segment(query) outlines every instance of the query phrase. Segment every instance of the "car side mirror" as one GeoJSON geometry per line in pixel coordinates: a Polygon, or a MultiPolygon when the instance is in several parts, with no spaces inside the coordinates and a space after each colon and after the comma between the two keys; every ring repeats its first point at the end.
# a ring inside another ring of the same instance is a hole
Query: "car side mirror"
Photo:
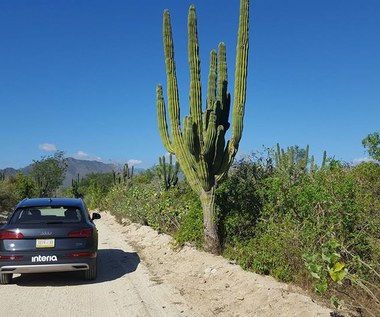
{"type": "Polygon", "coordinates": [[[92,212],[92,216],[91,220],[101,219],[101,215],[98,213],[94,212],[93,214],[92,212]]]}

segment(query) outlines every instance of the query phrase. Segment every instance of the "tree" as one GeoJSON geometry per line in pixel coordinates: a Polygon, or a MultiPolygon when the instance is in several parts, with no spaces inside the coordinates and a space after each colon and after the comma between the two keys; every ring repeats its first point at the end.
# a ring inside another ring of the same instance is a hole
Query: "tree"
{"type": "Polygon", "coordinates": [[[200,198],[202,204],[205,241],[205,250],[218,255],[221,251],[218,231],[215,198],[217,185],[225,178],[238,150],[239,143],[242,135],[245,107],[247,80],[249,11],[249,0],[241,0],[236,59],[234,101],[232,111],[233,118],[231,128],[232,132],[229,141],[225,143],[225,135],[230,126],[229,117],[231,97],[227,90],[227,73],[226,50],[224,43],[219,43],[218,52],[211,50],[207,97],[207,105],[205,111],[202,107],[199,50],[195,9],[192,5],[189,10],[188,21],[188,50],[190,70],[190,114],[184,118],[183,128],[180,124],[180,112],[178,88],[175,67],[173,42],[169,12],[164,11],[163,31],[165,60],[166,66],[168,107],[171,129],[171,138],[169,134],[162,86],[158,85],[156,90],[157,96],[157,112],[159,129],[162,141],[169,153],[175,154],[189,184],[200,198]]]}
{"type": "Polygon", "coordinates": [[[30,174],[34,180],[36,184],[36,193],[38,197],[50,197],[54,196],[55,192],[63,182],[67,168],[66,160],[62,151],[56,151],[54,155],[52,156],[43,157],[39,160],[33,161],[32,170],[30,174]]]}
{"type": "Polygon", "coordinates": [[[19,198],[16,193],[14,179],[14,177],[10,177],[1,182],[0,180],[0,213],[1,213],[5,211],[10,212],[14,207],[19,199],[19,198]]]}
{"type": "Polygon", "coordinates": [[[94,173],[88,174],[80,180],[80,186],[81,194],[85,197],[86,202],[91,209],[102,209],[102,203],[104,203],[104,199],[113,185],[116,185],[115,180],[116,182],[116,172],[114,173],[94,173]]]}
{"type": "Polygon", "coordinates": [[[374,132],[374,133],[367,135],[367,137],[362,140],[362,144],[364,147],[368,152],[369,156],[373,159],[377,161],[380,161],[380,137],[379,132],[374,132]]]}
{"type": "Polygon", "coordinates": [[[23,174],[19,172],[14,178],[15,188],[15,192],[16,192],[19,199],[28,198],[34,197],[36,194],[36,183],[31,176],[27,175],[23,175],[23,174]]]}

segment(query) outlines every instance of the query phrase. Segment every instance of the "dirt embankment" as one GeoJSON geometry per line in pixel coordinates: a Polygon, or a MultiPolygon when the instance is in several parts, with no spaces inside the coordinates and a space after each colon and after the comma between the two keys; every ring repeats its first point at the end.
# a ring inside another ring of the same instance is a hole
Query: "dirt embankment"
{"type": "MultiPolygon", "coordinates": [[[[172,238],[164,234],[159,234],[149,227],[136,224],[125,224],[124,228],[120,228],[128,241],[137,250],[140,257],[156,281],[170,286],[175,292],[179,293],[196,316],[268,316],[281,316],[285,317],[296,316],[302,317],[323,316],[331,316],[331,310],[316,303],[309,297],[303,293],[301,289],[277,282],[272,278],[244,271],[237,265],[232,264],[224,258],[199,251],[188,245],[180,250],[174,250],[172,246],[172,238]]],[[[113,223],[113,217],[108,214],[104,214],[103,221],[113,223]]]]}
{"type": "Polygon", "coordinates": [[[0,299],[1,315],[12,316],[143,316],[242,316],[324,317],[332,316],[330,310],[314,302],[299,290],[282,283],[278,283],[274,279],[246,272],[219,256],[215,256],[186,247],[180,250],[173,250],[171,237],[163,234],[159,234],[150,228],[134,224],[124,226],[116,222],[113,216],[107,213],[102,213],[102,219],[96,222],[99,232],[99,270],[97,280],[91,283],[83,282],[79,273],[16,275],[13,280],[13,284],[0,286],[0,299]]]}

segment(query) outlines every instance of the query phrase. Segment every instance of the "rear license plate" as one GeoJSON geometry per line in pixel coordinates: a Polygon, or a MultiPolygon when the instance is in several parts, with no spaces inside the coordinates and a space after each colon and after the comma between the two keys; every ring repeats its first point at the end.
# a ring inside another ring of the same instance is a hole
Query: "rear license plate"
{"type": "Polygon", "coordinates": [[[55,239],[37,239],[36,242],[36,248],[54,248],[55,246],[55,239]]]}

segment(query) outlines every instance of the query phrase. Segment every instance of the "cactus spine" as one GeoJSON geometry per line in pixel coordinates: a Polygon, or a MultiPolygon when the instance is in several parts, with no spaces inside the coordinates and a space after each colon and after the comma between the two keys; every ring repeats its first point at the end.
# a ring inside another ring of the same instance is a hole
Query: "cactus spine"
{"type": "Polygon", "coordinates": [[[165,156],[159,157],[158,175],[163,185],[164,185],[165,191],[169,191],[168,190],[176,185],[178,181],[179,163],[177,162],[173,165],[172,159],[172,155],[170,152],[169,159],[169,164],[166,163],[166,161],[165,156]]]}
{"type": "Polygon", "coordinates": [[[181,129],[179,99],[170,16],[168,11],[164,11],[163,22],[163,31],[164,47],[167,81],[167,95],[171,137],[169,132],[162,86],[158,85],[156,90],[158,125],[162,141],[168,152],[175,154],[190,186],[200,197],[203,209],[205,241],[205,250],[214,253],[220,253],[220,245],[217,233],[215,202],[215,190],[217,185],[227,174],[237,152],[242,133],[245,108],[247,77],[248,53],[249,0],[241,0],[236,61],[234,99],[232,113],[231,137],[226,144],[225,135],[230,126],[228,121],[231,98],[227,90],[227,74],[226,51],[224,43],[219,43],[218,52],[211,50],[206,110],[202,110],[202,102],[199,51],[196,14],[194,6],[190,6],[188,18],[188,46],[190,73],[190,114],[184,118],[183,126],[181,129]]]}

